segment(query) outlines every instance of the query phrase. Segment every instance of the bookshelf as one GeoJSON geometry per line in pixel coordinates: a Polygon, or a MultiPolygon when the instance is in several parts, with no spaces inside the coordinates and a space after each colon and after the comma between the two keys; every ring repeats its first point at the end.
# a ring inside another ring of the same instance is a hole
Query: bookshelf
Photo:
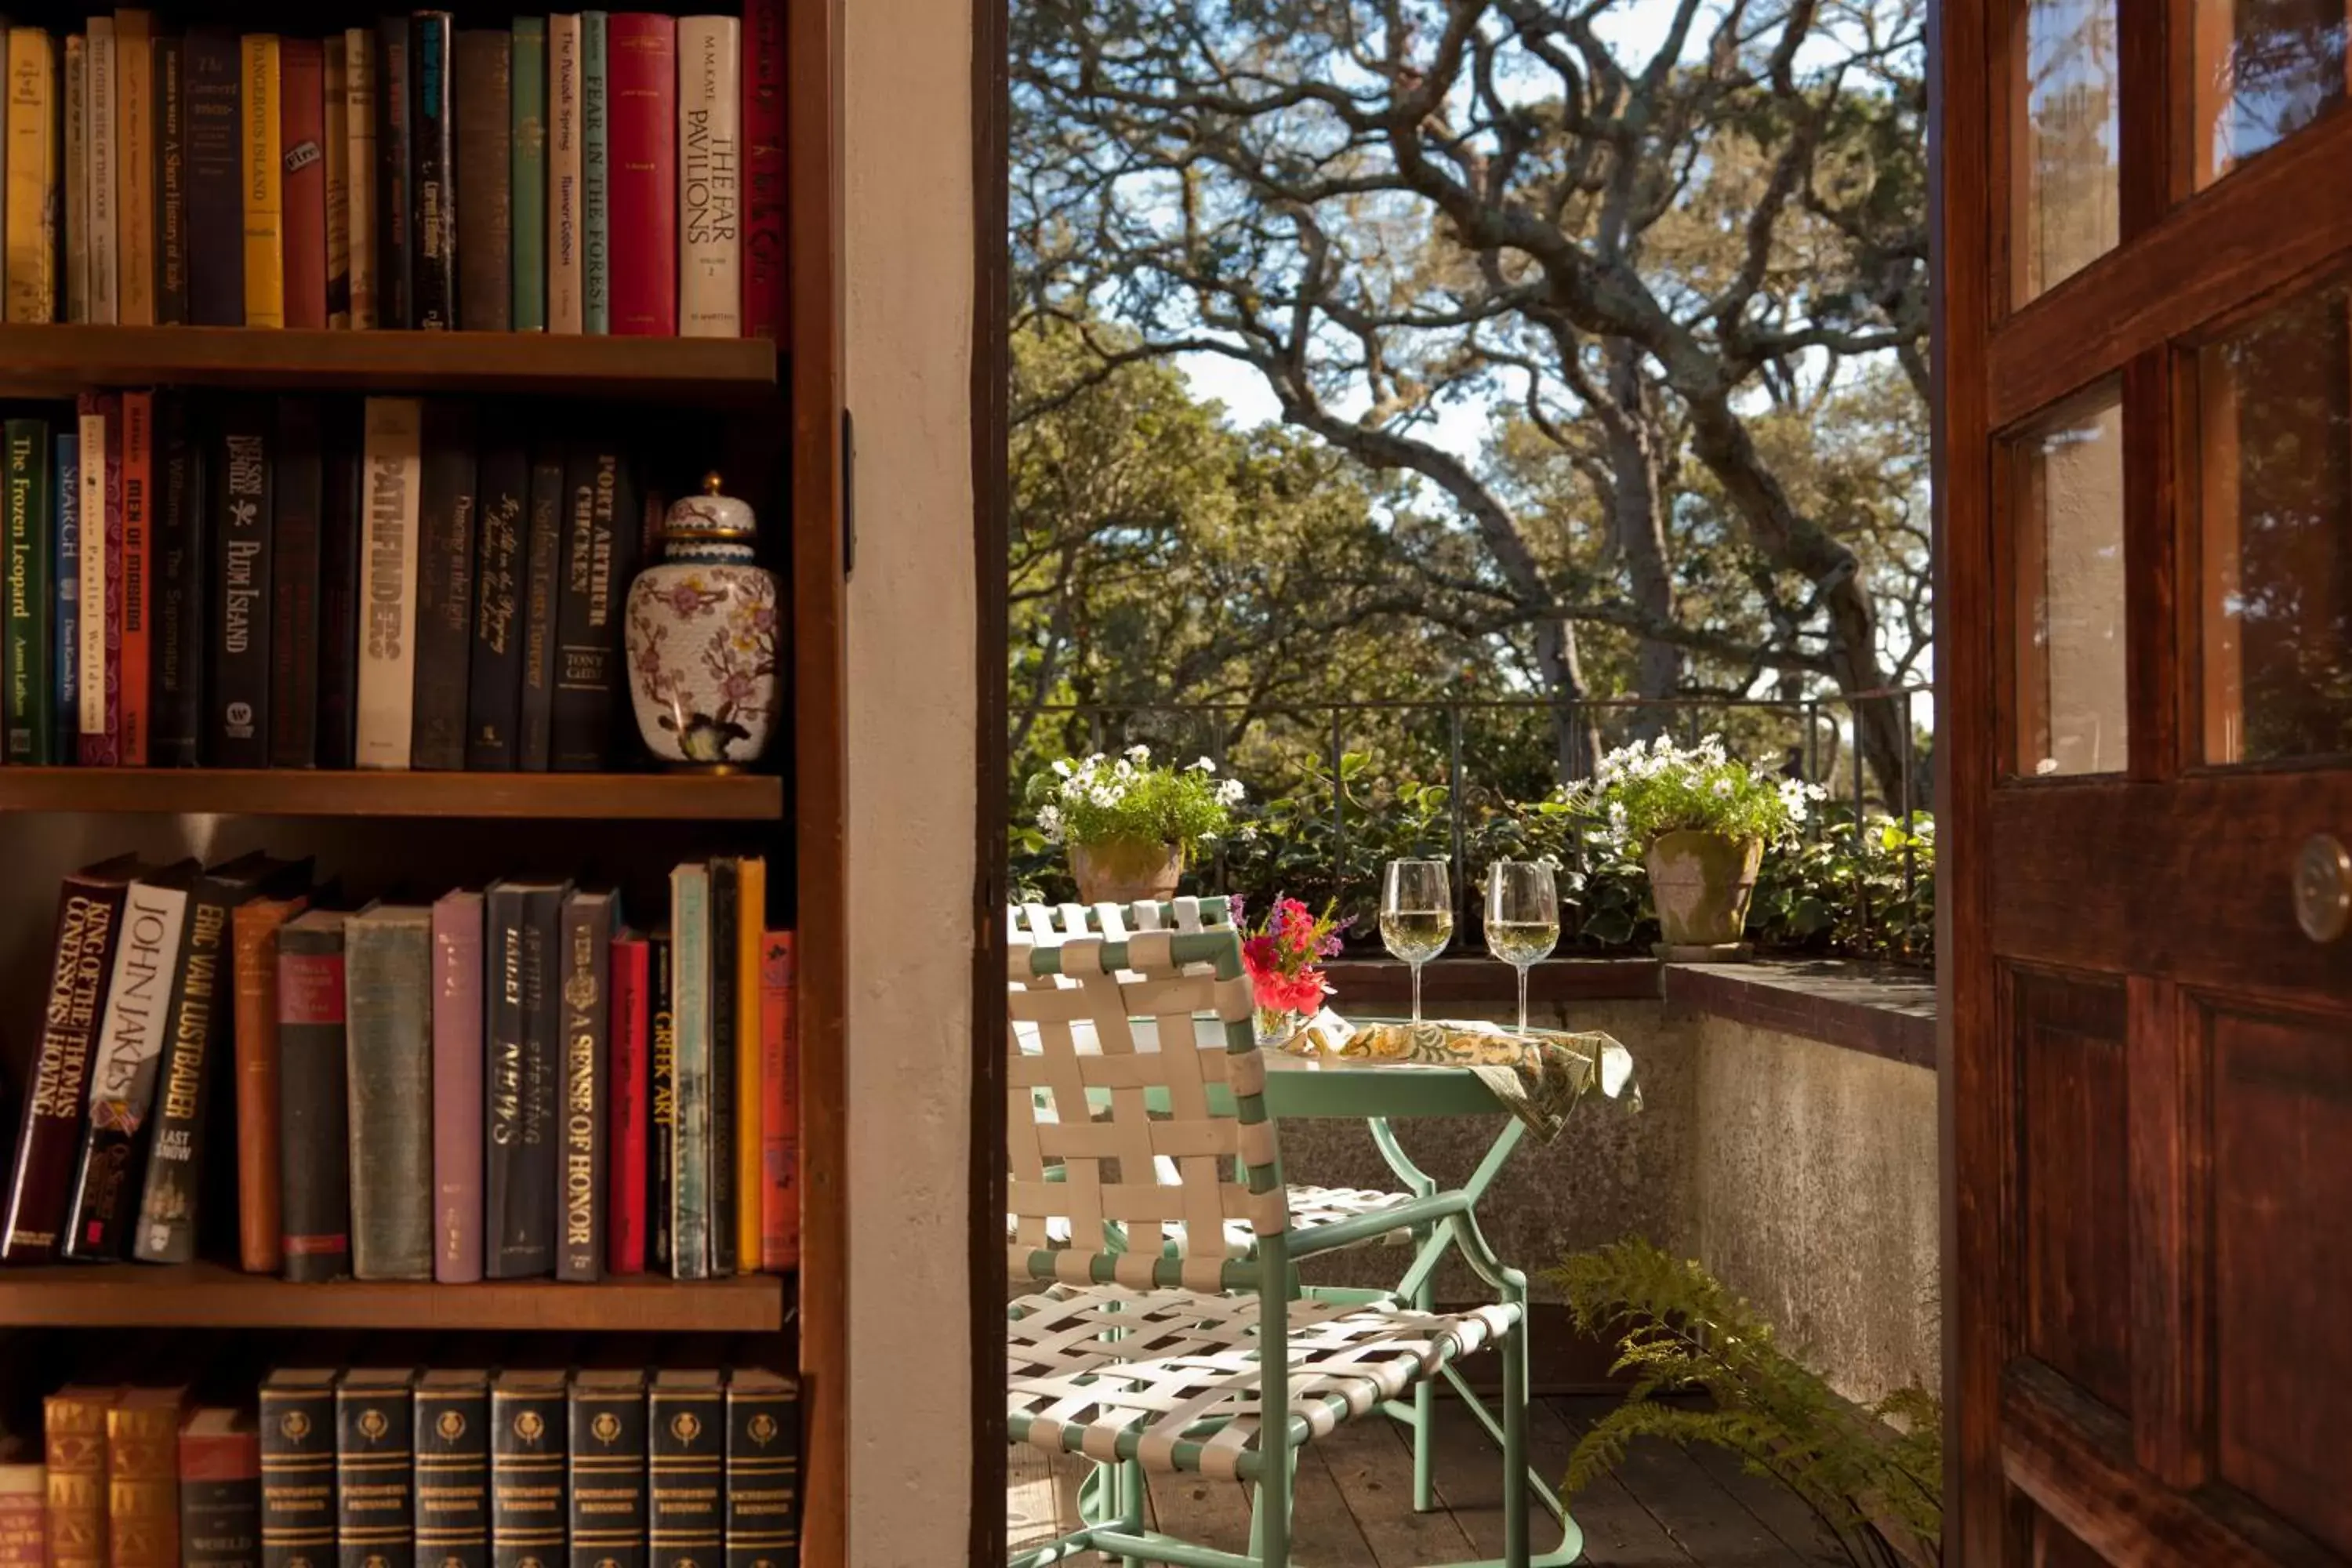
{"type": "Polygon", "coordinates": [[[783,780],[762,774],[387,773],[222,769],[190,770],[0,767],[0,813],[181,814],[397,818],[512,818],[590,821],[763,822],[782,816],[783,780]]]}

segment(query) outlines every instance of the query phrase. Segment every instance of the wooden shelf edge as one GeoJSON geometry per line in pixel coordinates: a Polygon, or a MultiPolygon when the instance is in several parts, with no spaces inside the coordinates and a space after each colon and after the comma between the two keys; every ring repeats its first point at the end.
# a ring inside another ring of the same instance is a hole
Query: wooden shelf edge
{"type": "Polygon", "coordinates": [[[0,1271],[0,1327],[269,1329],[287,1328],[769,1332],[784,1325],[785,1279],[764,1274],[692,1283],[649,1276],[614,1279],[593,1284],[569,1284],[542,1279],[459,1284],[347,1281],[298,1285],[205,1262],[177,1266],[49,1267],[0,1271]]]}
{"type": "Polygon", "coordinates": [[[269,816],[677,820],[774,820],[782,814],[782,780],[767,774],[421,773],[269,770],[0,767],[0,812],[269,816]]]}

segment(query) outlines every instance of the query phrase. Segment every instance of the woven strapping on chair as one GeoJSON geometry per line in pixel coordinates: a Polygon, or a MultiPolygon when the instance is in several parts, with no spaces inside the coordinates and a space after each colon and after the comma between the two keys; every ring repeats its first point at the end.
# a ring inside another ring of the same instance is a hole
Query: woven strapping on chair
{"type": "MultiPolygon", "coordinates": [[[[1058,1285],[1013,1304],[1008,1320],[1008,1418],[1012,1439],[1101,1460],[1118,1458],[1120,1438],[1134,1434],[1132,1452],[1148,1468],[1235,1478],[1260,1445],[1263,1419],[1256,1347],[1260,1302],[1255,1297],[1058,1285]]],[[[1503,1336],[1519,1317],[1519,1308],[1503,1303],[1453,1315],[1295,1300],[1288,1305],[1288,1410],[1293,1441],[1319,1436],[1402,1394],[1417,1380],[1503,1336]]]]}
{"type": "MultiPolygon", "coordinates": [[[[1287,1226],[1292,1233],[1312,1230],[1387,1210],[1411,1201],[1408,1194],[1361,1189],[1330,1188],[1292,1184],[1286,1188],[1287,1226]]],[[[1247,1222],[1228,1220],[1224,1227],[1229,1247],[1236,1257],[1246,1253],[1254,1238],[1247,1222]]],[[[1067,1247],[1073,1232],[1066,1216],[1048,1216],[1045,1223],[1047,1238],[1054,1246],[1067,1247]]],[[[1391,1244],[1410,1241],[1412,1233],[1402,1228],[1383,1234],[1391,1244]]],[[[1017,1237],[1019,1216],[1007,1215],[1007,1240],[1017,1237]]]]}

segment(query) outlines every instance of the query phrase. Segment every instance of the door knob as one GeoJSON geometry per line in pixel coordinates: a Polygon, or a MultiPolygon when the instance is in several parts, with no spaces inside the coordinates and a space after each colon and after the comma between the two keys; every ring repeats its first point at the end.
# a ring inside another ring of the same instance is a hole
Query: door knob
{"type": "Polygon", "coordinates": [[[2303,932],[2314,942],[2325,943],[2336,940],[2352,927],[2352,857],[2342,842],[2329,834],[2317,834],[2305,840],[2298,856],[2294,880],[2295,915],[2303,932]]]}

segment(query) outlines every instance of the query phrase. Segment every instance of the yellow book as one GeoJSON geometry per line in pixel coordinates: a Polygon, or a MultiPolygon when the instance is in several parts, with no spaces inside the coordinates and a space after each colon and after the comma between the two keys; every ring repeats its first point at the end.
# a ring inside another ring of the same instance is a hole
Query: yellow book
{"type": "Polygon", "coordinates": [[[761,1020],[762,950],[766,926],[765,859],[747,856],[739,861],[738,874],[735,1041],[737,1112],[736,1117],[737,1266],[739,1273],[754,1273],[760,1268],[762,1247],[763,1147],[761,1020]]]}
{"type": "Polygon", "coordinates": [[[119,10],[115,15],[116,90],[114,95],[119,203],[117,242],[119,253],[118,322],[132,325],[154,324],[155,217],[152,27],[151,15],[144,10],[119,10]]]}
{"type": "Polygon", "coordinates": [[[276,35],[247,35],[242,38],[242,125],[240,142],[243,184],[245,324],[249,327],[281,328],[285,325],[283,267],[284,256],[280,113],[280,47],[276,35]]]}
{"type": "Polygon", "coordinates": [[[5,219],[5,319],[10,322],[46,323],[57,320],[56,256],[59,166],[56,55],[53,42],[45,29],[18,26],[8,31],[5,129],[6,162],[5,219]]]}

